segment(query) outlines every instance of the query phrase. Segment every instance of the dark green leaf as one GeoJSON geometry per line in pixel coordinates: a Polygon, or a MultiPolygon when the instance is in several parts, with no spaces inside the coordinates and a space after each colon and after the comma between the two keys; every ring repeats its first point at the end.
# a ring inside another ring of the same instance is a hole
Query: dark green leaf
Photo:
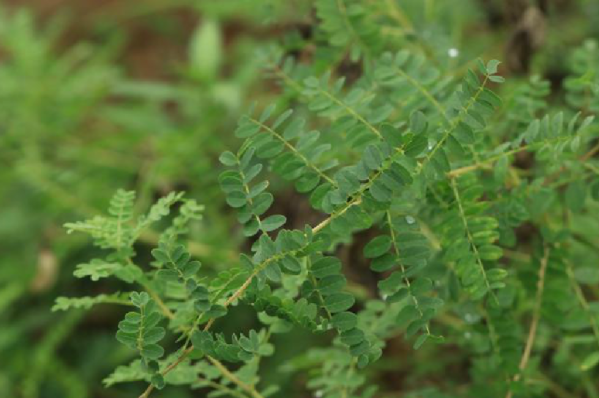
{"type": "Polygon", "coordinates": [[[322,278],[331,275],[337,274],[341,269],[341,264],[340,260],[335,257],[323,257],[312,264],[311,271],[314,276],[318,278],[322,278]]]}
{"type": "Polygon", "coordinates": [[[357,317],[354,313],[348,312],[339,312],[332,317],[332,322],[333,326],[339,330],[339,331],[344,332],[349,330],[355,327],[357,323],[357,317]]]}
{"type": "Polygon", "coordinates": [[[390,237],[386,235],[382,235],[377,237],[372,240],[365,246],[364,251],[364,256],[367,258],[374,258],[379,257],[388,252],[391,247],[392,242],[390,237]]]}
{"type": "Polygon", "coordinates": [[[355,301],[354,297],[350,294],[344,293],[336,293],[325,298],[325,306],[331,313],[335,313],[345,311],[352,307],[355,301]]]}
{"type": "Polygon", "coordinates": [[[269,232],[277,229],[286,223],[286,219],[284,216],[280,215],[272,215],[262,221],[262,230],[266,232],[269,232]]]}
{"type": "Polygon", "coordinates": [[[160,346],[156,344],[149,344],[143,346],[141,353],[142,356],[148,359],[153,360],[159,359],[164,353],[164,349],[160,346]]]}

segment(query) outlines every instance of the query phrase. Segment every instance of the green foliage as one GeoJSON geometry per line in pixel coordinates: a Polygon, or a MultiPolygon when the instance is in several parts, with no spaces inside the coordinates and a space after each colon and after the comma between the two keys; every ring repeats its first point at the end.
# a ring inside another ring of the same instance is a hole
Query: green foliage
{"type": "Polygon", "coordinates": [[[161,316],[156,307],[155,302],[150,300],[149,295],[145,292],[139,293],[133,292],[130,297],[131,303],[140,310],[137,312],[130,312],[125,315],[125,319],[118,324],[119,329],[116,335],[117,340],[123,344],[139,351],[144,364],[150,361],[159,359],[164,353],[164,349],[157,344],[164,336],[165,332],[164,328],[156,326],[161,321],[161,316]]]}
{"type": "Polygon", "coordinates": [[[117,304],[130,305],[130,302],[122,294],[117,293],[109,295],[103,294],[92,297],[78,297],[74,298],[64,297],[58,297],[52,309],[54,311],[62,310],[62,311],[74,308],[89,309],[94,305],[106,303],[111,304],[117,304]]]}
{"type": "Polygon", "coordinates": [[[469,181],[460,186],[452,179],[451,186],[455,202],[452,210],[447,212],[447,216],[443,221],[444,230],[443,235],[446,241],[447,249],[445,256],[446,261],[455,263],[455,271],[465,289],[475,301],[489,294],[496,300],[494,290],[505,287],[503,280],[508,273],[502,268],[488,266],[502,257],[502,249],[494,244],[499,237],[498,224],[495,219],[485,214],[488,210],[488,204],[480,200],[484,189],[474,181],[469,181]]]}
{"type": "Polygon", "coordinates": [[[315,3],[316,11],[318,16],[321,21],[320,27],[326,32],[326,36],[330,44],[334,47],[338,47],[349,51],[351,60],[356,60],[363,56],[371,56],[380,50],[380,33],[376,24],[372,19],[368,12],[368,6],[359,1],[349,0],[330,1],[322,0],[315,3]]]}
{"type": "MultiPolygon", "coordinates": [[[[321,0],[305,3],[248,5],[241,1],[195,6],[203,18],[189,39],[187,64],[177,66],[177,84],[139,81],[123,77],[112,67],[111,54],[69,53],[53,60],[53,37],[36,34],[30,14],[0,15],[0,38],[9,60],[0,66],[2,111],[0,121],[8,133],[0,138],[15,174],[0,175],[17,192],[6,194],[4,216],[21,205],[13,198],[22,196],[31,208],[31,223],[14,229],[0,227],[9,244],[25,239],[46,245],[38,229],[46,228],[53,251],[76,279],[62,278],[50,316],[54,325],[34,350],[32,371],[10,351],[16,374],[26,374],[24,398],[37,398],[45,383],[70,385],[73,373],[56,352],[62,343],[77,351],[78,321],[89,322],[99,313],[117,339],[89,336],[94,341],[80,358],[111,391],[139,397],[202,394],[207,396],[361,398],[394,396],[442,398],[459,397],[519,398],[599,396],[595,380],[599,367],[598,240],[599,183],[597,46],[591,39],[563,53],[564,81],[559,88],[543,62],[544,52],[532,63],[530,76],[519,77],[499,60],[497,36],[472,32],[485,7],[479,2],[321,0]],[[57,152],[89,126],[91,139],[72,148],[79,156],[66,161],[57,152]],[[260,68],[281,88],[255,81],[260,68]],[[62,235],[44,224],[63,223],[69,237],[62,235]],[[251,29],[236,25],[242,9],[251,29]],[[267,44],[261,34],[285,31],[267,44]],[[104,129],[112,133],[106,141],[96,138],[104,129]],[[87,235],[95,248],[87,249],[81,235],[87,235]],[[133,159],[133,167],[127,168],[124,154],[133,159]],[[40,201],[47,210],[30,205],[40,201]]],[[[0,334],[0,349],[8,347],[25,331],[40,331],[39,313],[19,315],[12,308],[29,288],[3,269],[0,280],[0,316],[18,320],[0,334]]],[[[18,396],[13,387],[3,389],[4,369],[0,373],[0,395],[18,396]]],[[[86,397],[82,387],[63,396],[86,397]]],[[[40,249],[39,269],[49,263],[40,249]]]]}

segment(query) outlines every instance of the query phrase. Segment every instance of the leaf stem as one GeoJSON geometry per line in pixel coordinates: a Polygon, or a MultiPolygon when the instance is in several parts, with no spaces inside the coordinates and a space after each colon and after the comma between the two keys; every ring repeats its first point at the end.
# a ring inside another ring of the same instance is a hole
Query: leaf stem
{"type": "Polygon", "coordinates": [[[325,180],[335,187],[337,187],[337,183],[317,167],[309,160],[296,148],[287,140],[273,129],[267,125],[253,118],[249,118],[250,121],[258,126],[279,140],[289,149],[304,162],[307,166],[319,175],[325,180]]]}
{"type": "Polygon", "coordinates": [[[225,377],[235,384],[254,398],[264,398],[254,387],[243,382],[236,376],[232,373],[219,361],[213,357],[207,356],[208,359],[223,375],[225,377]]]}
{"type": "Polygon", "coordinates": [[[430,91],[426,89],[423,85],[399,67],[395,67],[396,72],[403,78],[407,81],[421,93],[437,110],[441,114],[445,125],[451,123],[446,114],[446,110],[437,100],[430,91]]]}
{"type": "Polygon", "coordinates": [[[457,186],[455,179],[451,179],[451,185],[458,208],[459,212],[466,234],[468,240],[476,259],[476,261],[483,276],[486,287],[488,292],[494,300],[495,303],[498,303],[497,297],[491,288],[490,284],[487,277],[485,268],[484,268],[478,249],[474,243],[473,237],[468,226],[465,211],[462,204],[457,186]]]}
{"type": "Polygon", "coordinates": [[[583,162],[588,160],[596,154],[599,153],[599,143],[597,143],[597,144],[581,157],[580,160],[583,161],[583,162]]]}
{"type": "MultiPolygon", "coordinates": [[[[530,326],[528,335],[523,353],[519,365],[519,373],[512,378],[513,382],[517,382],[521,377],[528,364],[536,336],[537,327],[539,322],[544,288],[546,271],[549,258],[550,251],[549,247],[545,246],[538,274],[537,288],[532,320],[530,326]]],[[[506,393],[506,398],[512,398],[513,393],[511,389],[506,393]]]]}
{"type": "MultiPolygon", "coordinates": [[[[404,265],[399,259],[400,252],[393,227],[391,213],[388,209],[386,212],[386,220],[389,227],[389,231],[394,251],[398,259],[399,264],[403,277],[404,282],[406,285],[413,303],[421,318],[424,316],[419,304],[417,297],[412,294],[411,287],[411,283],[408,277],[404,276],[406,271],[404,265]]],[[[431,334],[428,322],[427,321],[425,328],[426,334],[430,336],[431,334]]]]}
{"type": "Polygon", "coordinates": [[[345,109],[347,113],[348,113],[365,126],[375,134],[378,138],[383,139],[382,133],[355,110],[344,102],[325,90],[321,89],[319,91],[325,96],[338,105],[345,109]]]}
{"type": "Polygon", "coordinates": [[[449,137],[453,131],[457,128],[463,117],[467,113],[470,108],[476,101],[480,95],[482,93],[490,76],[486,75],[481,85],[473,96],[469,100],[465,107],[462,108],[457,116],[453,120],[450,126],[447,128],[442,137],[436,144],[432,150],[427,154],[424,161],[418,167],[422,168],[424,164],[432,159],[438,150],[442,145],[449,137]]]}

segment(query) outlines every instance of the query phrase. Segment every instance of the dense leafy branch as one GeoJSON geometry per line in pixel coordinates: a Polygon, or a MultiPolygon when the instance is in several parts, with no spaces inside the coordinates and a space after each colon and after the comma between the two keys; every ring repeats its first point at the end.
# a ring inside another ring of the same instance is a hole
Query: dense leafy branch
{"type": "MultiPolygon", "coordinates": [[[[477,71],[468,69],[461,79],[452,78],[445,58],[417,50],[387,42],[378,24],[391,18],[401,22],[413,34],[419,34],[417,20],[408,19],[394,2],[385,2],[392,10],[388,16],[358,0],[319,0],[315,3],[317,24],[314,36],[298,39],[314,52],[292,59],[283,47],[265,61],[270,72],[293,92],[241,116],[234,135],[243,140],[237,149],[223,152],[218,158],[224,167],[217,181],[240,226],[227,232],[248,239],[234,258],[234,266],[224,268],[208,257],[199,262],[184,238],[202,218],[203,206],[177,192],[159,199],[146,214],[138,215],[133,192],[119,190],[109,203],[107,215],[67,224],[68,230],[86,233],[107,254],[75,266],[74,276],[94,281],[117,277],[129,292],[57,300],[54,309],[86,308],[103,303],[122,304],[132,309],[118,325],[117,339],[138,358],[108,377],[106,383],[142,380],[149,383],[140,398],[173,383],[212,388],[214,395],[269,397],[278,386],[264,386],[259,376],[263,358],[273,354],[276,333],[297,332],[322,336],[328,347],[301,347],[303,353],[284,367],[291,372],[307,372],[307,387],[325,398],[378,396],[377,387],[368,385],[378,370],[368,366],[385,354],[386,343],[403,334],[413,348],[431,356],[447,340],[472,363],[465,395],[494,397],[537,396],[561,389],[543,382],[543,390],[532,385],[543,378],[545,365],[535,358],[553,344],[560,347],[560,356],[584,357],[577,372],[591,372],[599,361],[599,331],[593,290],[582,287],[585,271],[574,260],[595,255],[596,241],[568,225],[593,214],[599,197],[596,124],[585,96],[593,94],[592,85],[569,81],[569,104],[585,104],[581,112],[564,109],[549,114],[548,84],[534,78],[508,96],[496,94],[491,88],[503,91],[498,61],[478,62],[477,71]],[[281,207],[287,185],[311,208],[298,216],[281,207]],[[151,225],[163,228],[151,250],[139,244],[151,225]],[[229,322],[234,316],[233,307],[251,314],[252,327],[229,322]],[[566,334],[582,339],[577,344],[593,352],[560,344],[566,334]],[[368,235],[357,251],[351,244],[368,235]]],[[[437,397],[441,392],[414,391],[414,396],[437,397]]]]}

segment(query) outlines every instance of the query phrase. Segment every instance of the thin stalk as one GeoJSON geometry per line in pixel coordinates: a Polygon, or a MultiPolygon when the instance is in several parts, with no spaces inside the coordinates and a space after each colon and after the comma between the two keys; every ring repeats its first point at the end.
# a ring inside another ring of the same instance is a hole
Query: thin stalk
{"type": "Polygon", "coordinates": [[[223,385],[207,379],[200,377],[198,377],[198,381],[202,382],[213,388],[213,389],[222,391],[222,392],[227,394],[230,396],[234,396],[238,398],[246,398],[246,395],[243,394],[235,390],[229,388],[223,385]]]}
{"type": "MultiPolygon", "coordinates": [[[[519,372],[512,378],[513,382],[519,381],[528,364],[534,343],[539,322],[544,288],[546,271],[550,252],[549,248],[545,245],[544,252],[539,269],[535,304],[533,310],[533,315],[529,330],[529,331],[525,346],[519,365],[519,372]]],[[[511,389],[506,393],[506,398],[512,398],[513,393],[511,389]]]]}
{"type": "Polygon", "coordinates": [[[250,121],[258,126],[276,138],[280,141],[292,152],[298,157],[311,169],[315,172],[322,178],[328,182],[336,188],[338,183],[328,176],[322,171],[317,167],[300,152],[287,140],[282,136],[270,127],[259,121],[253,118],[249,118],[250,121]]]}
{"type": "Polygon", "coordinates": [[[497,298],[491,287],[486,274],[486,271],[482,262],[478,249],[474,243],[473,237],[468,226],[465,211],[462,204],[457,186],[455,179],[451,179],[451,185],[458,208],[459,212],[466,234],[468,240],[476,259],[477,263],[484,278],[484,281],[488,292],[491,296],[496,304],[498,302],[497,298]]]}
{"type": "MultiPolygon", "coordinates": [[[[393,247],[395,254],[398,258],[400,254],[398,244],[393,227],[391,215],[390,211],[386,211],[386,220],[389,227],[389,231],[393,247]]],[[[424,315],[420,307],[417,297],[412,294],[411,289],[411,283],[409,279],[405,276],[403,278],[405,284],[410,292],[410,296],[414,304],[414,305],[420,316],[422,318],[424,315]]],[[[406,269],[400,260],[399,264],[402,275],[405,275],[406,269]]],[[[427,335],[431,336],[428,321],[425,326],[425,330],[427,335]]]]}
{"type": "Polygon", "coordinates": [[[424,161],[419,165],[419,169],[421,169],[425,163],[429,161],[433,158],[436,153],[457,127],[462,119],[463,115],[467,114],[467,113],[470,108],[476,101],[480,95],[484,90],[486,84],[490,76],[486,75],[481,85],[476,92],[473,97],[471,97],[465,107],[463,107],[458,116],[456,116],[450,126],[448,127],[439,141],[434,147],[426,156],[424,161]]]}
{"type": "Polygon", "coordinates": [[[254,387],[245,383],[227,369],[221,362],[216,359],[212,357],[208,356],[208,360],[228,379],[240,388],[248,393],[251,397],[256,398],[264,398],[254,387]]]}

